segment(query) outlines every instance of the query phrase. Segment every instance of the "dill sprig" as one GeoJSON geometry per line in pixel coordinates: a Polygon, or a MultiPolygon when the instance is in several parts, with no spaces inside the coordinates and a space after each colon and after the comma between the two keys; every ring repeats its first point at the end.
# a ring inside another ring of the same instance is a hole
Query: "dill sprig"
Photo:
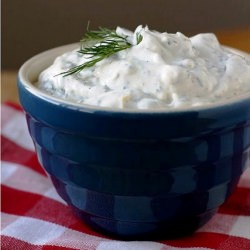
{"type": "MultiPolygon", "coordinates": [[[[87,30],[84,36],[80,41],[81,45],[78,53],[88,56],[89,60],[83,64],[75,66],[67,71],[60,73],[59,75],[67,76],[81,71],[86,68],[92,67],[98,62],[120,51],[124,50],[133,46],[127,39],[127,36],[122,36],[116,33],[116,31],[107,28],[99,27],[100,30],[90,31],[87,26],[87,30]]],[[[142,36],[138,32],[136,35],[137,41],[138,45],[142,40],[142,36]]]]}

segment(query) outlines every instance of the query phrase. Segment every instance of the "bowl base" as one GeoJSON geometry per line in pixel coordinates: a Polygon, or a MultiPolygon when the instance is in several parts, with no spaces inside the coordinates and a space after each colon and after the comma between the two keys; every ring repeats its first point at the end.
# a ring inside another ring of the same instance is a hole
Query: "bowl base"
{"type": "Polygon", "coordinates": [[[90,214],[78,209],[74,208],[74,212],[80,219],[91,227],[95,230],[105,234],[105,235],[113,237],[124,240],[153,240],[172,239],[186,236],[192,234],[196,230],[209,221],[212,216],[216,213],[217,209],[214,209],[202,214],[186,217],[164,221],[148,222],[122,221],[106,218],[100,217],[90,214]]]}

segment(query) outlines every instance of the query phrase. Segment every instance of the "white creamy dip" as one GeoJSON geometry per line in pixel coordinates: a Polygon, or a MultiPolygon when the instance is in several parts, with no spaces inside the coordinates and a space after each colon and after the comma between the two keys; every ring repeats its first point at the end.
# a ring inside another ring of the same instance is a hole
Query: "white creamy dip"
{"type": "Polygon", "coordinates": [[[150,30],[146,27],[138,26],[134,33],[119,27],[115,30],[119,35],[126,36],[135,46],[119,52],[78,73],[64,77],[58,74],[90,60],[75,50],[58,57],[51,66],[40,74],[38,84],[40,89],[56,97],[79,103],[108,107],[139,109],[162,109],[206,105],[250,92],[250,60],[229,51],[221,46],[214,34],[199,34],[189,38],[179,32],[175,34],[165,33],[150,30]],[[142,36],[142,40],[137,46],[136,41],[139,32],[142,36]]]}

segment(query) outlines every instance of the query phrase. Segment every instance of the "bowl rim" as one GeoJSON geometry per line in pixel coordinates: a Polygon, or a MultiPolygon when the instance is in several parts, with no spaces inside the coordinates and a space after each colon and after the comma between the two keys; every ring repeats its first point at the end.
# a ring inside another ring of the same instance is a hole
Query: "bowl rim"
{"type": "MultiPolygon", "coordinates": [[[[196,112],[221,108],[246,102],[250,102],[250,92],[244,93],[228,99],[209,104],[201,105],[198,106],[180,107],[165,109],[167,108],[151,109],[136,109],[120,108],[106,107],[94,105],[90,105],[82,103],[80,104],[69,100],[61,99],[57,97],[51,95],[41,90],[35,86],[34,82],[29,80],[29,69],[34,63],[34,62],[38,61],[52,53],[57,54],[52,57],[52,62],[58,56],[68,51],[75,49],[79,46],[79,43],[72,43],[66,45],[58,46],[35,55],[26,61],[20,68],[18,72],[18,84],[22,85],[26,90],[38,98],[55,105],[60,105],[64,107],[69,109],[81,111],[96,112],[98,111],[112,113],[142,114],[153,113],[159,114],[160,113],[164,114],[173,113],[179,113],[196,112]]],[[[237,54],[250,59],[250,54],[246,52],[227,46],[222,45],[223,48],[237,54]]],[[[43,69],[38,71],[41,73],[43,69]]],[[[39,76],[37,74],[36,78],[39,76]]]]}

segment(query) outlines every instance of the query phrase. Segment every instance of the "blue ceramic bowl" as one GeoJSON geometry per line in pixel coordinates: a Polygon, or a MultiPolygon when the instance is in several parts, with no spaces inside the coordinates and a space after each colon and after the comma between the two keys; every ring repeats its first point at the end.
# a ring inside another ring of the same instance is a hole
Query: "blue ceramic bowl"
{"type": "Polygon", "coordinates": [[[125,238],[138,238],[151,236],[168,237],[178,236],[192,232],[209,220],[219,207],[228,198],[235,188],[242,173],[249,164],[250,160],[250,98],[249,94],[233,100],[211,106],[199,107],[187,109],[177,109],[173,111],[134,111],[104,108],[75,104],[52,97],[38,90],[34,85],[40,72],[50,65],[56,56],[76,46],[70,45],[57,48],[38,55],[26,62],[19,71],[18,82],[20,101],[26,113],[29,131],[34,142],[39,161],[50,177],[58,193],[84,221],[96,229],[125,238]]]}

